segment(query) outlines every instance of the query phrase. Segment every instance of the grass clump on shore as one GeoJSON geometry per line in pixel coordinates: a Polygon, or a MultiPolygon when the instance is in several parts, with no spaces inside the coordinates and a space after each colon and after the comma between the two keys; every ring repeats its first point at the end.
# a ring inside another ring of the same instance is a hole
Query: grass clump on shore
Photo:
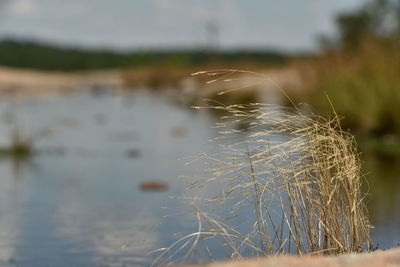
{"type": "MultiPolygon", "coordinates": [[[[207,177],[193,181],[193,185],[222,189],[215,195],[192,203],[199,221],[198,231],[182,238],[170,247],[165,249],[156,261],[158,263],[171,252],[175,255],[185,250],[187,256],[196,252],[201,243],[208,243],[210,239],[219,240],[231,259],[238,259],[249,256],[261,256],[287,253],[304,254],[336,254],[367,251],[371,250],[370,225],[365,204],[365,195],[361,190],[363,177],[360,170],[360,162],[353,137],[342,130],[337,115],[330,119],[325,119],[312,113],[305,107],[287,108],[263,104],[250,104],[246,105],[214,106],[205,108],[219,110],[227,113],[216,126],[221,134],[215,140],[222,151],[215,154],[200,154],[198,159],[204,160],[207,177]],[[244,128],[236,128],[241,124],[247,124],[244,128]]],[[[208,255],[212,255],[212,249],[205,245],[208,255]]]]}

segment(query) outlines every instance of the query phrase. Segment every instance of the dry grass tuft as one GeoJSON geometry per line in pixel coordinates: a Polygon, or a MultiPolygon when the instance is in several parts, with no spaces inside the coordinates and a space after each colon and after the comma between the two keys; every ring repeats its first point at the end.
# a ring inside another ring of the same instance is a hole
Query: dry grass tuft
{"type": "Polygon", "coordinates": [[[360,163],[353,136],[342,131],[337,116],[332,119],[325,119],[314,114],[306,107],[285,108],[266,104],[251,104],[247,105],[211,106],[203,108],[221,110],[226,114],[216,126],[219,130],[220,136],[215,139],[222,151],[216,154],[202,154],[197,158],[203,160],[208,177],[194,181],[194,184],[213,188],[220,187],[222,192],[204,201],[202,205],[193,203],[199,222],[198,232],[185,236],[168,248],[164,249],[157,261],[175,249],[173,255],[184,250],[190,255],[200,243],[216,238],[222,240],[224,248],[229,252],[231,258],[239,258],[252,255],[267,255],[284,253],[307,254],[334,254],[369,251],[371,246],[369,231],[370,227],[366,208],[364,204],[365,194],[361,191],[362,177],[360,170],[360,163]]]}

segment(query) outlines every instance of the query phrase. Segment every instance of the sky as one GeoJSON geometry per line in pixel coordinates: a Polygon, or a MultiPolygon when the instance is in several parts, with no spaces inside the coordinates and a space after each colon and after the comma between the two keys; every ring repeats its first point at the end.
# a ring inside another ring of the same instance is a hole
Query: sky
{"type": "Polygon", "coordinates": [[[361,5],[367,0],[0,0],[0,38],[13,37],[23,39],[44,41],[69,46],[121,49],[183,48],[204,47],[211,43],[221,49],[256,48],[272,48],[287,51],[310,51],[317,48],[316,38],[320,33],[331,35],[335,32],[334,17],[337,12],[349,10],[361,5]],[[214,34],[210,35],[211,30],[206,30],[212,25],[214,34]]]}

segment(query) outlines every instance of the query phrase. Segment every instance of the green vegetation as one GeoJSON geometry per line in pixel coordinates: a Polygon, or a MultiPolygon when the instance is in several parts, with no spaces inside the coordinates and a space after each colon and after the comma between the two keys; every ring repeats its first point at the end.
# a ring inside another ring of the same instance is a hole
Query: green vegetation
{"type": "Polygon", "coordinates": [[[0,65],[22,68],[29,68],[47,70],[84,70],[114,68],[141,67],[161,67],[186,68],[206,65],[214,63],[219,64],[234,65],[249,62],[264,66],[268,64],[280,64],[286,62],[287,56],[281,53],[267,50],[263,51],[234,51],[215,53],[211,54],[205,51],[199,50],[187,50],[143,51],[117,52],[109,50],[91,50],[68,48],[63,48],[52,45],[29,42],[7,40],[0,42],[0,65]]]}
{"type": "Polygon", "coordinates": [[[319,112],[333,115],[333,110],[323,91],[325,91],[333,104],[337,114],[344,117],[342,125],[360,134],[371,134],[379,136],[386,134],[400,134],[400,117],[398,113],[398,106],[400,102],[400,1],[375,0],[368,2],[358,10],[348,13],[338,15],[337,24],[340,35],[338,44],[328,46],[325,54],[311,64],[315,79],[312,85],[311,94],[306,102],[311,103],[319,112]]]}
{"type": "Polygon", "coordinates": [[[390,158],[396,158],[400,157],[400,137],[397,135],[393,135],[387,134],[382,137],[378,136],[379,137],[372,137],[368,135],[365,136],[361,135],[357,137],[358,143],[360,150],[370,154],[372,154],[376,157],[383,158],[381,159],[390,158]]]}
{"type": "Polygon", "coordinates": [[[17,129],[19,128],[15,128],[11,135],[11,141],[9,146],[5,147],[0,147],[0,157],[10,157],[18,159],[21,159],[30,157],[34,153],[32,141],[28,138],[24,138],[21,134],[20,130],[17,129]]]}
{"type": "Polygon", "coordinates": [[[316,80],[314,84],[310,102],[322,113],[332,113],[332,107],[322,91],[325,91],[333,103],[337,113],[343,116],[343,126],[352,130],[366,134],[371,134],[380,135],[388,133],[400,133],[400,119],[398,111],[398,106],[400,102],[400,43],[397,41],[388,41],[370,40],[364,42],[355,52],[341,52],[328,55],[315,63],[314,68],[316,80]]]}

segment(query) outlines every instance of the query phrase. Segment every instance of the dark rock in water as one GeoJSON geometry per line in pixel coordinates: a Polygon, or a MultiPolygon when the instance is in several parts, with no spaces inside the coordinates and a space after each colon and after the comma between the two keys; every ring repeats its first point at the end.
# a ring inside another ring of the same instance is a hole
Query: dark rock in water
{"type": "Polygon", "coordinates": [[[136,158],[140,157],[141,153],[139,149],[138,149],[132,148],[134,149],[129,149],[126,153],[126,155],[130,158],[136,158]]]}
{"type": "Polygon", "coordinates": [[[176,127],[172,128],[171,132],[172,136],[176,137],[180,137],[184,136],[186,132],[184,128],[180,127],[176,127]]]}
{"type": "Polygon", "coordinates": [[[142,182],[140,185],[140,189],[143,191],[164,191],[168,189],[168,185],[166,183],[159,181],[149,181],[145,182],[142,182]]]}
{"type": "Polygon", "coordinates": [[[95,84],[90,88],[91,90],[92,95],[97,97],[105,95],[112,90],[111,89],[109,86],[108,86],[104,84],[95,84]]]}

